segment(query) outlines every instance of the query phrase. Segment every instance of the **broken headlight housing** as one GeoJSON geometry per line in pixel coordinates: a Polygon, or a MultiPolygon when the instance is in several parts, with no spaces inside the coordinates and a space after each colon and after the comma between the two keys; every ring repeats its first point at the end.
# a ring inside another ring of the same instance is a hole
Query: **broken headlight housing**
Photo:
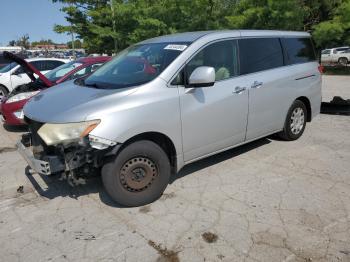
{"type": "Polygon", "coordinates": [[[61,144],[66,144],[78,141],[82,138],[88,135],[100,122],[100,120],[90,120],[92,121],[78,122],[74,123],[56,124],[49,123],[45,124],[38,130],[38,134],[44,141],[48,145],[53,145],[63,143],[61,144]]]}

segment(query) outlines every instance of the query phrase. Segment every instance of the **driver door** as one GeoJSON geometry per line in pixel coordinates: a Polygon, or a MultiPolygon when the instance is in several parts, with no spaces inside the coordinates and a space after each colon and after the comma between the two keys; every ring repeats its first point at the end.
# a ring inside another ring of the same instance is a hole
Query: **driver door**
{"type": "Polygon", "coordinates": [[[179,87],[182,124],[182,132],[184,161],[187,162],[203,156],[211,154],[244,141],[246,132],[248,108],[248,91],[244,89],[244,79],[238,76],[238,49],[236,40],[227,40],[213,43],[205,47],[191,59],[185,67],[185,75],[190,76],[194,69],[200,66],[207,66],[214,67],[216,74],[216,80],[214,85],[210,87],[189,88],[184,86],[179,87]]]}

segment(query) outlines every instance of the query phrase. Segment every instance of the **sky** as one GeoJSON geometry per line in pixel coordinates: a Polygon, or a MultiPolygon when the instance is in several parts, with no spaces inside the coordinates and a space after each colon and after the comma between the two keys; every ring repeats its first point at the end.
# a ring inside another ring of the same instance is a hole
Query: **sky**
{"type": "Polygon", "coordinates": [[[21,35],[28,34],[30,38],[29,42],[36,41],[43,39],[51,39],[55,42],[60,43],[65,43],[70,40],[71,36],[64,34],[58,34],[53,31],[54,24],[68,25],[64,17],[66,15],[59,9],[64,6],[59,3],[54,3],[50,0],[0,0],[0,46],[6,46],[10,40],[17,40],[21,35]]]}

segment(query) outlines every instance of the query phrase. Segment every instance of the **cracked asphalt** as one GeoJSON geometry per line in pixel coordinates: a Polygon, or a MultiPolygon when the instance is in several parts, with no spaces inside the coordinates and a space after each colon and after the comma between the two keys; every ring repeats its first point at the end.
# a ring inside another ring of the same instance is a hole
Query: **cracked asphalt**
{"type": "MultiPolygon", "coordinates": [[[[116,205],[110,200],[104,191],[99,177],[92,178],[83,186],[71,188],[56,176],[50,177],[28,174],[25,163],[14,149],[14,142],[24,129],[11,129],[10,133],[0,126],[0,261],[225,261],[350,261],[350,115],[318,115],[307,128],[301,139],[294,142],[284,142],[271,137],[262,139],[187,166],[173,179],[160,200],[141,208],[123,208],[116,205]]],[[[350,77],[324,76],[323,97],[329,101],[332,96],[339,95],[349,99],[350,77]]]]}

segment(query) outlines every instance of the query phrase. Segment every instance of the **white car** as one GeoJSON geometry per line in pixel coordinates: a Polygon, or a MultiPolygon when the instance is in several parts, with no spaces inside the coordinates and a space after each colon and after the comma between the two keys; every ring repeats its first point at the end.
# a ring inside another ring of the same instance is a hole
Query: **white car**
{"type": "Polygon", "coordinates": [[[335,55],[336,59],[338,63],[345,66],[346,65],[350,63],[350,49],[347,49],[347,50],[340,52],[339,52],[336,54],[335,55]]]}
{"type": "MultiPolygon", "coordinates": [[[[32,80],[28,76],[24,71],[22,67],[15,62],[13,62],[0,69],[0,97],[6,95],[15,88],[20,85],[25,84],[30,82],[32,80]]],[[[61,65],[70,61],[66,59],[48,58],[33,58],[31,59],[26,59],[27,63],[28,62],[36,68],[43,74],[44,74],[61,65]]]]}
{"type": "Polygon", "coordinates": [[[339,55],[350,48],[349,46],[345,46],[343,47],[339,47],[330,49],[326,49],[321,51],[321,62],[324,63],[341,63],[342,59],[341,61],[339,61],[339,58],[341,58],[339,55]]]}

